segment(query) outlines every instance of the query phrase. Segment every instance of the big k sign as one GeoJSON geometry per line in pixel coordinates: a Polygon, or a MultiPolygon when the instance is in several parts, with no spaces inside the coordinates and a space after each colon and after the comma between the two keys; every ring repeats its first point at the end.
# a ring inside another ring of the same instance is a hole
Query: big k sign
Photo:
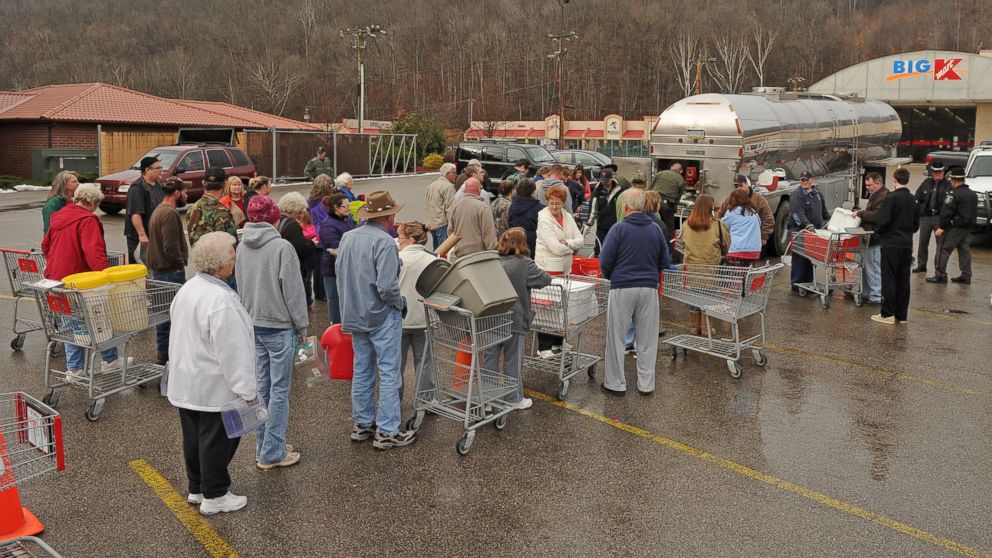
{"type": "Polygon", "coordinates": [[[950,51],[920,51],[895,55],[872,60],[842,70],[814,84],[809,90],[814,93],[849,94],[903,105],[937,103],[944,101],[968,103],[992,102],[992,58],[976,54],[950,51]]]}

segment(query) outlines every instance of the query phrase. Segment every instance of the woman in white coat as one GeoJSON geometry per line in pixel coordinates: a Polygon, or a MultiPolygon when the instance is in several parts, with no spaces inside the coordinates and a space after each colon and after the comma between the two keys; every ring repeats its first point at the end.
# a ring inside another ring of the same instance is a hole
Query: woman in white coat
{"type": "MultiPolygon", "coordinates": [[[[405,298],[407,311],[402,323],[403,330],[401,340],[401,370],[405,372],[410,352],[412,351],[415,374],[420,367],[424,353],[427,348],[426,330],[427,326],[425,310],[416,290],[416,283],[427,266],[438,258],[435,254],[426,248],[428,233],[425,224],[415,221],[397,224],[398,240],[400,250],[399,255],[402,265],[399,278],[401,294],[405,298]]],[[[422,377],[422,383],[414,389],[417,391],[433,390],[433,362],[428,357],[422,377]]],[[[400,399],[402,400],[405,381],[400,386],[400,399]]]]}
{"type": "MultiPolygon", "coordinates": [[[[564,208],[567,198],[567,191],[563,186],[554,185],[547,192],[548,206],[539,212],[536,245],[535,264],[551,276],[567,274],[571,272],[573,254],[584,245],[584,238],[573,218],[564,208]]],[[[557,336],[538,334],[538,354],[543,358],[550,358],[561,350],[562,338],[557,336]]]]}

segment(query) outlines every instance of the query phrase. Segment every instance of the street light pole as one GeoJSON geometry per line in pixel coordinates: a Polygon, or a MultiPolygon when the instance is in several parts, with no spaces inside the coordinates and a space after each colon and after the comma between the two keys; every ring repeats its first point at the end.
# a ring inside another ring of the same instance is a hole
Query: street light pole
{"type": "Polygon", "coordinates": [[[352,36],[354,40],[352,47],[356,50],[359,66],[359,102],[358,125],[360,135],[364,135],[365,89],[365,73],[364,69],[365,59],[365,53],[368,40],[374,38],[381,34],[386,34],[386,30],[378,25],[367,25],[367,26],[354,29],[349,28],[340,32],[340,36],[344,38],[346,34],[352,36]]]}

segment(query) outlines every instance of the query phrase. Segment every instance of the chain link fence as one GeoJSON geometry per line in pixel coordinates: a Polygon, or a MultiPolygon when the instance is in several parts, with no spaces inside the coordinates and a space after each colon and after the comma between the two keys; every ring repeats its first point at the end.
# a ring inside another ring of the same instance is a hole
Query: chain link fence
{"type": "Polygon", "coordinates": [[[309,160],[315,156],[318,147],[324,147],[333,164],[336,174],[346,172],[356,177],[363,177],[413,173],[416,171],[417,157],[416,134],[339,134],[335,132],[287,131],[271,129],[245,129],[244,134],[246,151],[253,162],[258,173],[280,181],[306,180],[304,170],[309,160]]]}

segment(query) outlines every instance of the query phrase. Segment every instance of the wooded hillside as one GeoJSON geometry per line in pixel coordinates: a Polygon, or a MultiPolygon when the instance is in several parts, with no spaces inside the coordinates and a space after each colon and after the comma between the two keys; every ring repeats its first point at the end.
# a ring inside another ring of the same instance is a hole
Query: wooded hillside
{"type": "Polygon", "coordinates": [[[746,91],[759,84],[783,86],[798,75],[805,85],[850,65],[887,54],[930,48],[970,51],[992,47],[992,0],[570,0],[563,28],[558,0],[231,0],[1,0],[0,5],[0,90],[17,90],[53,83],[102,81],[163,96],[224,101],[301,119],[307,106],[314,122],[330,122],[357,115],[358,69],[351,39],[338,36],[342,29],[378,23],[389,32],[369,42],[367,67],[367,119],[390,119],[406,112],[421,111],[454,126],[468,122],[470,103],[476,120],[540,119],[558,106],[549,33],[575,31],[579,38],[566,44],[567,85],[565,95],[568,118],[598,119],[612,111],[630,119],[655,113],[693,90],[697,58],[717,58],[704,67],[704,91],[746,91]]]}

